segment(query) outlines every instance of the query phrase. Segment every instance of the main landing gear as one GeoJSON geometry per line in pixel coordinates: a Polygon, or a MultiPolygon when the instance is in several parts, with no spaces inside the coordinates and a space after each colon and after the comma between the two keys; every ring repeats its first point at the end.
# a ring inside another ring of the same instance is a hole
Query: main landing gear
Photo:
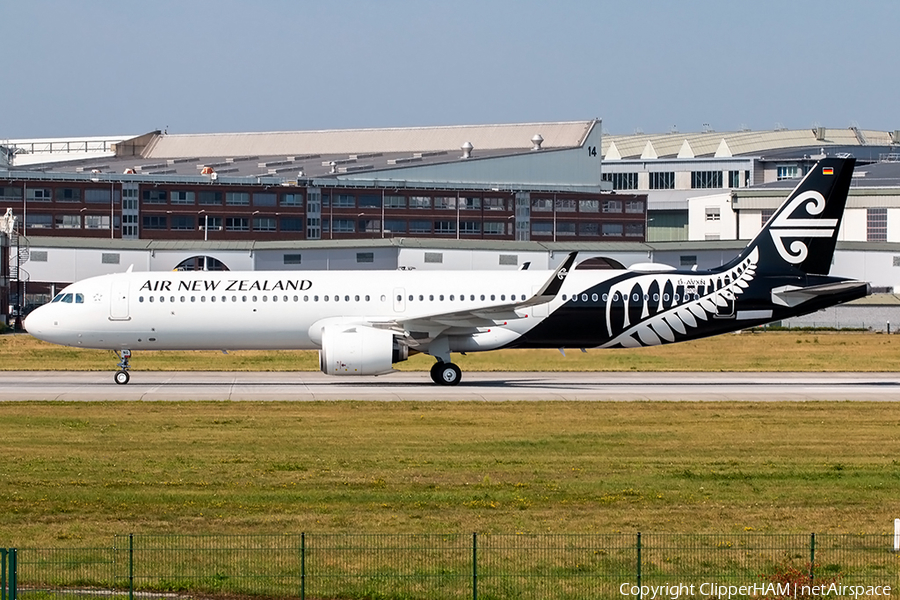
{"type": "Polygon", "coordinates": [[[131,351],[127,349],[122,349],[121,354],[117,351],[114,351],[116,356],[120,358],[120,362],[116,365],[121,369],[115,373],[114,378],[115,383],[122,385],[126,384],[130,381],[130,376],[128,372],[130,365],[129,363],[131,355],[131,351]]]}
{"type": "Polygon", "coordinates": [[[461,380],[462,373],[460,368],[456,365],[450,362],[445,362],[438,360],[432,367],[430,371],[431,378],[437,385],[453,386],[457,385],[461,380]]]}

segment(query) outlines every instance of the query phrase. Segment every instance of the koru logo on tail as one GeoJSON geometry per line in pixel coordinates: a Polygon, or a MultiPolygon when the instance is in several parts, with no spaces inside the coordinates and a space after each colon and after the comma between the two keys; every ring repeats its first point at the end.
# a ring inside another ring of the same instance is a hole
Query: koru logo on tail
{"type": "Polygon", "coordinates": [[[794,218],[793,215],[802,205],[808,215],[814,217],[821,214],[824,210],[826,202],[822,194],[813,190],[802,193],[793,199],[778,215],[771,224],[769,229],[776,248],[782,258],[787,262],[793,264],[800,264],[808,257],[809,249],[804,238],[829,238],[833,236],[839,219],[800,218],[794,218]],[[787,248],[785,244],[785,238],[793,239],[787,248]]]}

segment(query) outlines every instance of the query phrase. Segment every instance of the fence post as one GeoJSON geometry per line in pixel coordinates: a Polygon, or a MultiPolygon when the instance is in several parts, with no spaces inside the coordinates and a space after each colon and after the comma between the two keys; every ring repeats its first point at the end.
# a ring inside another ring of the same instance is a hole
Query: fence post
{"type": "Polygon", "coordinates": [[[473,600],[477,600],[477,532],[473,532],[472,541],[472,562],[473,566],[472,577],[472,586],[473,594],[472,596],[473,600]]]}
{"type": "Polygon", "coordinates": [[[7,550],[4,548],[0,548],[0,600],[6,600],[7,588],[6,590],[7,570],[7,550]]]}
{"type": "Polygon", "coordinates": [[[814,578],[815,552],[815,533],[810,533],[810,571],[809,573],[811,583],[814,578]]]}
{"type": "Polygon", "coordinates": [[[300,596],[301,600],[305,600],[305,532],[301,532],[301,585],[300,596]]]}
{"type": "Polygon", "coordinates": [[[9,574],[8,578],[9,586],[9,594],[8,596],[9,600],[16,600],[17,596],[17,548],[11,548],[8,555],[9,559],[9,574]]]}
{"type": "Polygon", "coordinates": [[[642,549],[641,540],[641,533],[637,531],[637,566],[637,584],[639,592],[637,598],[641,600],[642,596],[641,595],[642,575],[641,568],[642,561],[641,556],[642,549]]]}
{"type": "Polygon", "coordinates": [[[133,546],[133,533],[129,533],[129,557],[128,561],[129,579],[129,600],[134,600],[134,575],[133,546]]]}

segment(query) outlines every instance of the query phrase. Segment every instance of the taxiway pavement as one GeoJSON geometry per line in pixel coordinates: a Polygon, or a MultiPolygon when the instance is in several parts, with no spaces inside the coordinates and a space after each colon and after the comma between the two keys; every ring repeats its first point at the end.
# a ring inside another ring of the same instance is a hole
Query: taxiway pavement
{"type": "Polygon", "coordinates": [[[241,401],[311,401],[334,400],[387,401],[413,400],[418,401],[528,401],[551,400],[606,401],[900,401],[900,373],[742,373],[498,372],[466,372],[459,386],[445,387],[434,385],[425,372],[401,372],[379,377],[331,377],[315,372],[152,372],[132,371],[129,385],[116,385],[112,372],[0,372],[0,401],[161,401],[216,400],[241,401]]]}

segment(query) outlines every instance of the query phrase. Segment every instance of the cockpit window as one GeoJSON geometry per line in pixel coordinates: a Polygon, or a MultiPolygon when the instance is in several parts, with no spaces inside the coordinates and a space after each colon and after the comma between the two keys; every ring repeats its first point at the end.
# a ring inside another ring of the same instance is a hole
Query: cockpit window
{"type": "Polygon", "coordinates": [[[79,304],[84,303],[84,298],[83,294],[79,293],[75,293],[75,303],[79,304]]]}
{"type": "Polygon", "coordinates": [[[68,293],[63,296],[62,301],[62,302],[67,303],[72,303],[73,299],[73,294],[69,293],[68,293]]]}
{"type": "Polygon", "coordinates": [[[52,302],[58,302],[62,300],[64,296],[64,294],[60,293],[53,298],[52,302]]]}

